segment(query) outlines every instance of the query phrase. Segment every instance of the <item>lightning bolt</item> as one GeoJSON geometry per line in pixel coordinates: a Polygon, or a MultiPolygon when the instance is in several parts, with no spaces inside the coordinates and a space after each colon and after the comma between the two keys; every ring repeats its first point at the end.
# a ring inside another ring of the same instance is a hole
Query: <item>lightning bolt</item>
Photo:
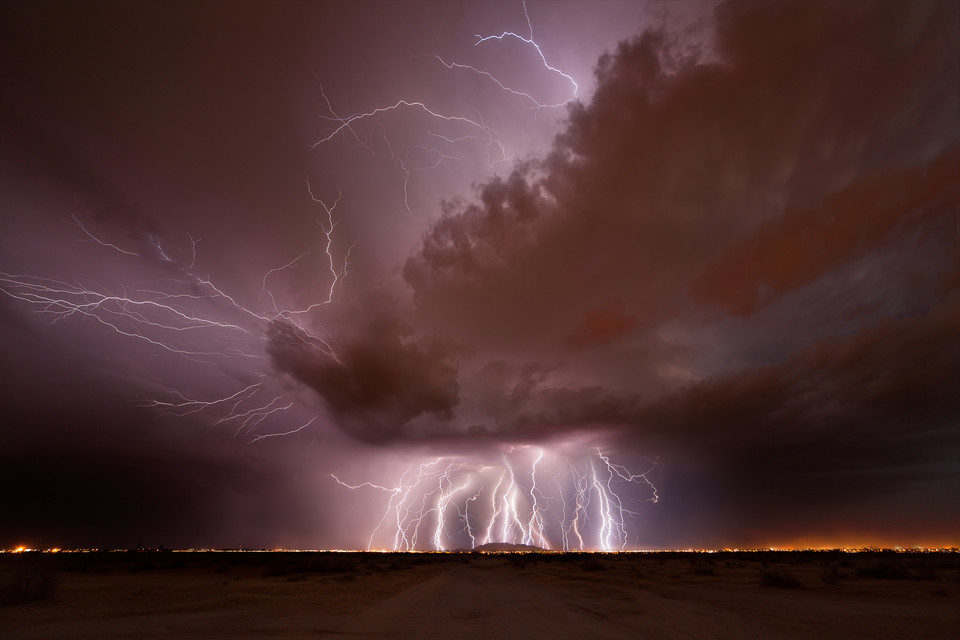
{"type": "Polygon", "coordinates": [[[528,28],[529,35],[525,37],[513,32],[505,31],[499,35],[475,36],[477,40],[475,46],[494,40],[502,41],[506,38],[515,39],[533,47],[536,51],[545,69],[564,78],[572,87],[572,96],[565,101],[554,105],[544,105],[539,103],[527,93],[508,88],[489,74],[466,65],[454,65],[460,67],[467,68],[490,78],[504,90],[526,98],[533,102],[535,107],[539,109],[543,108],[564,106],[578,97],[579,87],[573,77],[548,63],[546,57],[539,44],[533,40],[533,29],[525,1],[522,4],[528,28]]]}
{"type": "Polygon", "coordinates": [[[519,446],[506,451],[496,463],[481,464],[461,458],[440,457],[429,461],[408,465],[395,483],[380,484],[370,481],[348,483],[331,474],[338,484],[349,490],[374,489],[387,495],[383,513],[369,537],[368,549],[386,548],[403,551],[425,548],[441,550],[466,546],[472,548],[493,542],[532,545],[547,549],[612,551],[625,549],[631,543],[631,521],[641,515],[635,504],[657,501],[658,494],[649,477],[656,463],[640,473],[634,473],[599,450],[575,459],[544,447],[519,446]],[[538,476],[550,476],[558,488],[557,495],[547,496],[538,486],[538,476]],[[627,495],[628,486],[639,487],[642,495],[627,495]],[[552,512],[558,515],[553,519],[546,517],[552,512]],[[429,540],[425,547],[421,538],[429,540]]]}
{"type": "MultiPolygon", "coordinates": [[[[508,161],[510,157],[503,142],[495,135],[478,110],[468,105],[471,115],[441,111],[418,99],[400,99],[392,103],[341,116],[335,111],[321,83],[320,88],[329,115],[319,115],[320,119],[333,124],[309,146],[314,150],[333,142],[342,134],[350,136],[373,155],[375,150],[368,140],[374,128],[368,127],[368,133],[362,137],[358,130],[368,121],[383,127],[382,118],[390,114],[408,111],[420,112],[441,123],[466,129],[466,134],[453,136],[426,130],[426,135],[450,144],[467,142],[480,144],[487,152],[487,166],[489,170],[499,163],[508,161]]],[[[466,71],[487,79],[501,91],[518,97],[529,103],[529,107],[537,111],[562,107],[577,99],[579,94],[579,85],[572,76],[549,63],[541,45],[534,39],[533,26],[526,4],[522,3],[528,34],[524,36],[512,31],[504,31],[498,35],[476,35],[475,47],[489,43],[501,43],[505,40],[515,40],[534,50],[544,70],[563,79],[570,86],[570,93],[564,100],[552,103],[539,100],[531,93],[505,83],[490,72],[472,65],[449,61],[441,55],[428,56],[450,71],[466,71]]],[[[403,208],[413,220],[424,221],[427,217],[415,214],[410,202],[410,182],[414,172],[435,168],[445,161],[461,160],[468,156],[451,154],[425,144],[413,144],[402,150],[395,150],[388,137],[384,134],[384,144],[401,178],[403,208]],[[411,151],[423,150],[436,158],[434,163],[415,168],[410,165],[411,151]]]]}
{"type": "MultiPolygon", "coordinates": [[[[0,271],[0,293],[20,302],[54,324],[75,320],[91,322],[109,332],[143,345],[148,351],[180,357],[200,365],[222,366],[223,361],[260,362],[267,360],[263,350],[267,326],[276,321],[293,321],[298,330],[289,332],[293,339],[326,357],[337,360],[330,338],[307,328],[301,317],[316,307],[333,301],[349,271],[350,246],[341,262],[336,261],[333,250],[336,222],[332,214],[336,205],[327,206],[308,189],[311,199],[320,203],[326,216],[320,223],[329,274],[326,300],[303,309],[279,309],[267,282],[271,275],[300,263],[308,251],[263,275],[261,294],[273,300],[273,313],[263,313],[247,308],[211,280],[194,272],[199,240],[190,235],[190,264],[180,264],[167,253],[158,237],[148,237],[155,261],[172,266],[177,276],[142,286],[121,286],[118,292],[104,286],[0,271]]],[[[188,397],[174,388],[169,399],[154,398],[142,404],[158,411],[179,417],[201,414],[212,426],[233,425],[235,437],[246,437],[251,444],[266,438],[299,433],[315,422],[315,417],[298,427],[258,432],[267,424],[291,409],[296,403],[283,392],[271,393],[263,380],[207,400],[188,397]]],[[[149,264],[151,259],[100,238],[76,215],[72,216],[85,241],[149,264]]]]}
{"type": "MultiPolygon", "coordinates": [[[[343,298],[345,282],[352,272],[351,256],[357,240],[347,243],[340,237],[343,195],[338,186],[335,198],[321,197],[306,178],[306,194],[317,209],[318,238],[295,255],[285,257],[261,274],[257,310],[244,304],[242,294],[220,286],[211,274],[197,272],[199,239],[189,233],[189,259],[177,260],[180,251],[157,236],[146,237],[143,253],[110,241],[110,233],[88,227],[77,214],[72,216],[82,241],[126,264],[162,268],[164,279],[116,286],[0,271],[0,292],[53,323],[89,322],[142,347],[145,362],[164,355],[223,370],[227,361],[244,369],[235,386],[218,394],[186,394],[175,388],[142,404],[156,411],[180,418],[202,419],[212,426],[225,427],[250,444],[301,433],[316,426],[319,416],[293,421],[294,398],[272,370],[249,369],[270,362],[265,349],[267,331],[275,322],[291,328],[280,338],[337,363],[336,341],[316,317],[343,298]],[[291,302],[279,294],[281,278],[313,268],[319,296],[291,302]]],[[[636,474],[601,450],[566,454],[550,448],[521,445],[484,460],[442,456],[409,464],[394,482],[348,482],[330,474],[345,491],[372,491],[383,495],[384,507],[368,538],[368,549],[380,545],[398,549],[473,547],[497,541],[564,549],[624,549],[630,541],[640,502],[659,500],[648,469],[636,474]]],[[[469,157],[467,149],[481,149],[488,169],[511,159],[506,147],[479,110],[469,105],[447,113],[414,96],[340,116],[320,83],[326,109],[324,131],[308,146],[316,151],[347,137],[372,154],[385,147],[402,181],[402,203],[408,215],[419,221],[410,200],[412,178],[420,174],[469,157]],[[408,112],[431,123],[417,143],[394,148],[385,130],[382,146],[373,133],[408,112]]],[[[475,48],[514,39],[535,51],[545,72],[561,77],[570,87],[570,95],[555,104],[536,98],[533,93],[504,82],[485,69],[432,56],[450,72],[475,74],[537,110],[560,107],[578,98],[579,87],[573,77],[549,63],[542,47],[535,41],[532,21],[524,2],[527,36],[506,30],[498,35],[476,35],[475,48]]]]}
{"type": "Polygon", "coordinates": [[[76,215],[72,216],[76,224],[87,237],[87,240],[95,242],[99,245],[113,249],[122,254],[136,257],[140,257],[138,253],[122,249],[116,245],[101,240],[88,231],[85,226],[76,215]]]}

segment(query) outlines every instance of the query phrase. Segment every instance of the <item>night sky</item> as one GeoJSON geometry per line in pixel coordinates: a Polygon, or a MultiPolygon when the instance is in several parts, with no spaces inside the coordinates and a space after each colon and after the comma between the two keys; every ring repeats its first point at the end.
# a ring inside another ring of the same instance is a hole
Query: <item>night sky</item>
{"type": "Polygon", "coordinates": [[[801,2],[639,3],[3,2],[0,6],[0,482],[0,546],[462,548],[488,541],[524,542],[557,548],[662,548],[812,545],[957,545],[960,536],[960,4],[954,2],[801,2]]]}

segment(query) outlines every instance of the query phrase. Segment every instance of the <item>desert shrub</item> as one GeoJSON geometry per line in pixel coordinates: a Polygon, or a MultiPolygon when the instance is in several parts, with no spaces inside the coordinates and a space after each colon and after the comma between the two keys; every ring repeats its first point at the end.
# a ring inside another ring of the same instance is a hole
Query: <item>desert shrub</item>
{"type": "Polygon", "coordinates": [[[930,581],[936,581],[939,579],[937,573],[934,569],[927,567],[922,567],[913,570],[915,579],[919,580],[930,581]]]}
{"type": "Polygon", "coordinates": [[[19,567],[11,573],[5,576],[0,576],[0,606],[16,605],[42,601],[51,597],[55,593],[58,581],[55,573],[47,568],[29,567],[19,567]]]}
{"type": "Polygon", "coordinates": [[[524,568],[527,566],[528,562],[527,554],[509,554],[506,558],[506,563],[510,566],[516,568],[524,568]]]}
{"type": "Polygon", "coordinates": [[[907,565],[918,580],[938,581],[951,570],[956,571],[960,570],[960,558],[945,556],[942,554],[924,554],[914,556],[907,565]]]}
{"type": "Polygon", "coordinates": [[[391,570],[404,569],[409,569],[421,563],[420,556],[424,554],[397,553],[393,553],[388,555],[391,570]]]}
{"type": "Polygon", "coordinates": [[[532,553],[512,553],[506,555],[506,562],[511,566],[520,567],[524,567],[530,564],[537,564],[545,561],[550,562],[553,558],[546,554],[534,552],[532,553]]]}
{"type": "Polygon", "coordinates": [[[548,558],[550,562],[563,563],[571,563],[578,562],[587,556],[586,554],[575,552],[564,552],[566,553],[550,554],[548,558]]]}
{"type": "Polygon", "coordinates": [[[820,575],[820,579],[824,584],[831,585],[836,585],[839,581],[847,576],[840,571],[840,564],[835,562],[824,569],[824,570],[820,575]]]}
{"type": "Polygon", "coordinates": [[[138,573],[142,571],[150,571],[156,569],[157,567],[156,563],[148,560],[144,560],[146,561],[136,562],[129,565],[127,569],[129,573],[138,573]]]}
{"type": "Polygon", "coordinates": [[[805,585],[794,576],[788,572],[782,570],[772,569],[766,569],[761,574],[761,584],[765,586],[784,588],[801,588],[805,585]]]}
{"type": "Polygon", "coordinates": [[[261,572],[262,577],[275,577],[288,575],[291,572],[289,563],[283,561],[278,559],[273,559],[264,566],[261,572]]]}
{"type": "Polygon", "coordinates": [[[717,575],[716,568],[716,560],[710,555],[697,554],[697,555],[691,558],[690,561],[693,573],[700,576],[713,576],[717,575]]]}
{"type": "Polygon", "coordinates": [[[77,569],[81,573],[93,575],[107,575],[113,572],[113,568],[108,562],[93,562],[83,565],[81,568],[77,569]]]}
{"type": "Polygon", "coordinates": [[[358,570],[358,559],[352,555],[340,554],[332,554],[328,555],[320,555],[312,559],[308,565],[309,572],[324,573],[351,573],[358,570]]]}
{"type": "Polygon", "coordinates": [[[878,579],[888,579],[901,580],[910,579],[914,577],[913,573],[906,567],[890,561],[882,560],[882,561],[858,567],[855,572],[858,577],[864,577],[878,579]]]}
{"type": "Polygon", "coordinates": [[[581,561],[580,568],[584,571],[606,571],[607,567],[596,555],[590,554],[581,561]]]}

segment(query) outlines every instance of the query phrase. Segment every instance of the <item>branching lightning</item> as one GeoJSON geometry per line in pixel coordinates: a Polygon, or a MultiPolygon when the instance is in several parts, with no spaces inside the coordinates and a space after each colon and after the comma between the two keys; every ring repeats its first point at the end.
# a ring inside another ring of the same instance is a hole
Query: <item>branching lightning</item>
{"type": "MultiPolygon", "coordinates": [[[[341,190],[332,201],[318,196],[307,178],[306,190],[311,202],[319,206],[319,238],[296,255],[265,271],[259,281],[259,311],[244,304],[242,294],[228,291],[197,270],[199,239],[188,233],[189,259],[178,260],[176,246],[164,248],[159,236],[146,237],[140,253],[103,239],[110,236],[91,231],[78,215],[72,215],[83,242],[95,243],[97,251],[108,250],[123,270],[132,263],[143,269],[162,268],[165,279],[114,286],[0,271],[0,292],[52,322],[88,321],[143,347],[146,361],[162,355],[184,358],[198,365],[224,368],[226,362],[245,370],[236,386],[225,391],[187,395],[175,388],[142,404],[165,415],[199,420],[228,429],[251,444],[303,432],[317,423],[319,416],[291,418],[296,401],[276,380],[265,349],[267,329],[276,322],[296,328],[282,336],[321,358],[339,362],[334,337],[321,325],[318,313],[341,300],[356,240],[350,243],[339,237],[341,190]],[[305,302],[284,300],[275,288],[284,276],[312,265],[319,294],[305,302]]],[[[658,501],[658,492],[648,477],[655,463],[641,472],[632,471],[599,449],[572,456],[545,448],[524,445],[512,448],[489,460],[446,457],[410,464],[394,483],[347,482],[332,474],[333,479],[348,491],[374,491],[385,496],[384,511],[369,536],[368,547],[387,546],[395,550],[471,548],[496,541],[567,550],[582,549],[619,550],[631,544],[639,503],[658,501]]],[[[437,130],[422,129],[425,141],[394,150],[384,130],[383,143],[403,181],[403,207],[409,216],[422,222],[428,217],[415,215],[408,192],[412,175],[467,157],[463,149],[480,146],[488,168],[510,159],[505,146],[478,110],[466,105],[467,114],[442,112],[417,99],[405,99],[345,116],[338,115],[321,84],[320,89],[328,115],[320,116],[329,126],[310,146],[314,150],[347,135],[372,154],[381,146],[372,136],[388,114],[418,113],[437,125],[437,130]]],[[[433,56],[450,72],[473,72],[537,110],[560,107],[578,98],[579,86],[570,75],[551,65],[535,37],[526,4],[522,4],[529,34],[476,35],[474,46],[514,39],[536,51],[544,70],[569,82],[571,93],[565,100],[551,104],[504,82],[487,70],[433,56]]]]}
{"type": "Polygon", "coordinates": [[[493,40],[501,41],[507,38],[515,39],[533,47],[536,51],[545,69],[562,77],[572,86],[572,93],[571,97],[560,103],[549,105],[541,104],[527,93],[506,87],[498,80],[488,73],[467,65],[448,64],[441,59],[441,63],[450,68],[455,66],[459,68],[466,68],[489,78],[495,82],[501,89],[530,100],[537,109],[561,107],[578,98],[579,86],[573,77],[548,63],[546,57],[541,48],[533,39],[533,28],[525,2],[522,4],[528,28],[528,37],[524,37],[513,32],[505,31],[499,35],[475,36],[477,40],[475,46],[493,40]]]}
{"type": "Polygon", "coordinates": [[[76,224],[85,235],[87,237],[87,241],[92,241],[105,247],[113,249],[123,254],[131,256],[139,256],[138,253],[122,249],[114,244],[103,241],[89,232],[85,226],[75,214],[72,217],[76,224]]]}
{"type": "Polygon", "coordinates": [[[491,73],[471,65],[453,62],[448,62],[439,55],[432,56],[448,69],[452,70],[456,69],[469,71],[486,78],[495,84],[499,89],[522,98],[531,103],[531,107],[537,110],[562,107],[577,99],[579,91],[579,87],[576,81],[568,74],[550,65],[539,44],[534,41],[532,24],[524,1],[523,8],[529,35],[525,37],[509,31],[504,31],[499,35],[475,36],[477,40],[475,46],[494,40],[501,42],[505,39],[515,39],[532,47],[537,53],[545,69],[562,77],[571,85],[571,95],[566,99],[560,102],[551,104],[542,103],[529,93],[508,86],[491,73]]]}
{"type": "Polygon", "coordinates": [[[362,120],[371,118],[404,108],[419,109],[436,119],[452,123],[461,124],[483,132],[487,141],[495,145],[505,154],[502,143],[493,137],[490,129],[478,121],[464,116],[452,115],[446,115],[433,110],[421,101],[398,100],[395,104],[376,108],[368,112],[356,114],[343,118],[332,117],[328,119],[338,123],[330,132],[310,145],[314,149],[336,137],[340,133],[345,130],[353,131],[350,126],[362,120]]]}
{"type": "MultiPolygon", "coordinates": [[[[321,84],[320,90],[329,115],[320,115],[322,119],[334,124],[309,146],[314,149],[332,142],[341,134],[346,132],[359,144],[371,153],[376,153],[368,140],[374,129],[369,126],[369,133],[362,139],[356,128],[368,119],[379,125],[381,116],[406,110],[419,111],[440,122],[467,129],[464,135],[449,136],[426,129],[425,134],[449,144],[468,142],[480,143],[488,154],[487,168],[492,169],[496,164],[508,161],[510,157],[503,142],[495,135],[478,110],[466,104],[467,109],[474,113],[470,116],[454,113],[446,113],[429,106],[423,100],[401,99],[393,103],[345,116],[338,116],[321,84]]],[[[467,71],[486,78],[500,90],[523,99],[536,111],[562,107],[577,99],[579,94],[579,86],[572,76],[549,63],[540,45],[534,40],[532,23],[525,3],[521,3],[529,34],[525,36],[507,30],[498,35],[476,35],[475,47],[490,42],[501,42],[506,39],[516,40],[534,49],[545,71],[562,77],[571,87],[569,96],[557,103],[539,101],[532,93],[509,86],[490,72],[471,65],[448,61],[440,55],[429,56],[451,71],[467,71]]],[[[448,153],[436,148],[420,144],[411,145],[401,152],[395,151],[385,133],[384,143],[402,180],[402,200],[404,209],[411,218],[417,221],[427,220],[425,216],[415,214],[410,203],[410,180],[413,172],[436,168],[446,160],[462,159],[466,156],[448,153]],[[436,162],[418,167],[410,167],[410,152],[419,150],[432,154],[436,162]]]]}
{"type": "MultiPolygon", "coordinates": [[[[332,214],[336,204],[329,206],[314,196],[307,185],[311,199],[322,206],[325,216],[319,222],[329,275],[326,299],[302,309],[280,309],[268,284],[269,276],[298,264],[310,251],[305,251],[282,267],[268,270],[262,278],[261,296],[271,299],[272,311],[259,312],[244,306],[207,277],[195,273],[198,240],[190,236],[190,264],[180,264],[165,251],[158,238],[148,238],[156,260],[172,266],[177,276],[139,286],[120,286],[117,293],[103,286],[0,271],[0,292],[22,303],[55,324],[71,320],[89,320],[113,333],[143,346],[148,359],[160,353],[180,357],[200,365],[223,366],[226,362],[263,363],[268,359],[263,351],[267,327],[274,322],[289,322],[298,330],[289,334],[321,357],[338,360],[330,338],[317,330],[309,330],[301,318],[316,307],[333,302],[349,271],[350,246],[338,262],[333,251],[336,222],[332,214]]],[[[263,380],[208,400],[193,399],[173,388],[169,399],[150,399],[143,405],[176,417],[199,415],[213,426],[233,425],[235,435],[254,443],[269,437],[298,433],[315,422],[316,416],[298,428],[257,433],[268,423],[296,405],[284,392],[273,392],[265,374],[259,374],[263,380]]],[[[149,258],[100,239],[77,216],[73,216],[85,239],[149,265],[149,258]]]]}
{"type": "Polygon", "coordinates": [[[613,462],[602,450],[574,459],[542,447],[521,446],[510,449],[495,463],[480,464],[461,458],[440,457],[427,462],[408,465],[394,484],[380,484],[368,481],[352,484],[330,474],[339,485],[353,491],[372,490],[386,494],[385,508],[367,543],[370,549],[386,547],[395,550],[472,548],[494,542],[536,546],[547,549],[616,551],[625,549],[633,540],[632,521],[637,515],[640,502],[658,502],[659,496],[649,477],[657,462],[652,462],[639,474],[613,462]],[[558,490],[549,496],[540,489],[539,479],[545,479],[558,490]]]}

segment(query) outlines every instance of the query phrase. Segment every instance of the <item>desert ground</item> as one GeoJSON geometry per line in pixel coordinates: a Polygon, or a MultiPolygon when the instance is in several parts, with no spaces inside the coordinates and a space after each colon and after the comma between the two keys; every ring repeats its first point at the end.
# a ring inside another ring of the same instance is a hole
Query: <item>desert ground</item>
{"type": "Polygon", "coordinates": [[[0,637],[9,640],[48,638],[425,638],[765,638],[960,638],[960,553],[873,553],[809,552],[597,554],[523,554],[239,553],[101,552],[77,554],[5,554],[0,557],[0,637]]]}

